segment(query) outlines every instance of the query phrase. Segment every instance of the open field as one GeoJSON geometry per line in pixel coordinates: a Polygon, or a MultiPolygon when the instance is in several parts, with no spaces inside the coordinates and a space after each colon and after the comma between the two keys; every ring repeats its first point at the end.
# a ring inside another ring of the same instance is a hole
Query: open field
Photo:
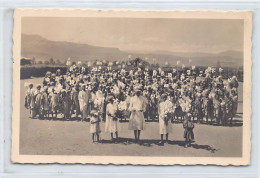
{"type": "Polygon", "coordinates": [[[102,134],[101,132],[102,143],[97,144],[91,143],[91,135],[89,131],[90,122],[72,121],[49,120],[29,119],[29,110],[26,110],[24,106],[24,99],[25,93],[24,82],[42,83],[42,78],[21,80],[21,96],[20,107],[21,111],[20,126],[20,154],[33,155],[91,155],[124,156],[158,156],[207,157],[238,157],[242,155],[242,133],[243,129],[242,124],[243,117],[242,116],[242,90],[243,84],[240,82],[239,91],[239,104],[238,113],[236,117],[234,126],[230,127],[216,126],[200,124],[195,124],[195,141],[190,148],[184,148],[184,141],[182,124],[173,124],[173,133],[169,135],[170,143],[160,147],[158,144],[160,138],[159,131],[159,124],[156,122],[146,122],[146,129],[141,134],[142,145],[132,143],[134,136],[132,131],[128,130],[128,122],[124,122],[120,123],[121,131],[119,132],[120,142],[116,144],[110,143],[110,134],[104,132],[104,127],[105,123],[101,123],[102,134]]]}

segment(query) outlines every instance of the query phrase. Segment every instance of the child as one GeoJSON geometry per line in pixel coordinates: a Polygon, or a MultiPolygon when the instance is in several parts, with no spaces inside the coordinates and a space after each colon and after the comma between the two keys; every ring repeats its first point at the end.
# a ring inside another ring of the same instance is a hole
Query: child
{"type": "Polygon", "coordinates": [[[95,140],[95,134],[96,136],[96,141],[99,142],[99,134],[101,133],[100,124],[100,120],[98,114],[98,112],[94,110],[92,110],[90,114],[91,115],[90,120],[91,125],[90,126],[90,133],[92,133],[92,141],[94,144],[95,140]]]}
{"type": "Polygon", "coordinates": [[[62,104],[62,112],[64,116],[64,120],[69,120],[71,117],[71,103],[72,103],[70,95],[70,91],[67,91],[64,89],[61,90],[62,100],[61,98],[62,104]]]}
{"type": "Polygon", "coordinates": [[[191,120],[191,115],[189,114],[187,114],[187,118],[185,120],[183,124],[183,128],[185,129],[184,133],[185,143],[185,147],[186,149],[189,145],[189,147],[191,146],[191,142],[194,138],[194,134],[193,131],[194,125],[192,121],[191,120]]]}
{"type": "Polygon", "coordinates": [[[41,97],[41,106],[42,116],[46,118],[50,117],[49,116],[49,107],[48,92],[48,88],[49,87],[45,86],[44,85],[43,90],[41,97]]]}
{"type": "Polygon", "coordinates": [[[57,119],[58,115],[57,117],[58,113],[59,97],[56,90],[53,88],[52,91],[53,92],[49,94],[50,99],[51,111],[53,121],[55,119],[57,119]],[[54,115],[55,113],[55,117],[54,119],[54,115]]]}
{"type": "Polygon", "coordinates": [[[33,84],[31,83],[27,84],[29,83],[25,83],[25,86],[29,88],[28,89],[26,92],[25,101],[25,105],[26,109],[30,109],[30,118],[31,118],[35,117],[33,115],[34,104],[35,106],[34,99],[34,93],[33,84]]]}

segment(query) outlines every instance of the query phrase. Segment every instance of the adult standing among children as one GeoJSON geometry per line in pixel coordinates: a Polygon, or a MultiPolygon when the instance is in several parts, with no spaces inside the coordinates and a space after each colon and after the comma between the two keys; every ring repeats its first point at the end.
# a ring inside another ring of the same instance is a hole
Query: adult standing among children
{"type": "Polygon", "coordinates": [[[114,102],[114,97],[112,96],[108,96],[107,99],[108,105],[107,103],[106,112],[106,116],[105,131],[110,133],[111,134],[111,138],[112,142],[115,142],[113,135],[115,133],[117,141],[118,139],[119,123],[119,119],[116,116],[117,108],[117,106],[114,102]]]}
{"type": "Polygon", "coordinates": [[[86,86],[86,111],[87,117],[89,117],[91,109],[92,104],[93,106],[93,100],[94,102],[95,96],[93,94],[93,87],[91,85],[87,85],[89,86],[86,86]]]}
{"type": "Polygon", "coordinates": [[[89,102],[87,110],[88,115],[90,115],[91,110],[96,109],[95,106],[94,102],[96,98],[96,96],[95,92],[96,88],[94,87],[95,83],[92,83],[92,85],[89,85],[87,91],[86,89],[87,94],[89,91],[89,94],[90,98],[88,104],[89,102]]]}
{"type": "Polygon", "coordinates": [[[233,90],[231,90],[231,97],[232,105],[231,118],[230,123],[232,127],[232,124],[233,116],[234,118],[237,112],[238,104],[238,98],[237,93],[233,90]]]}
{"type": "Polygon", "coordinates": [[[145,108],[145,102],[141,96],[141,90],[137,89],[136,88],[135,96],[131,98],[129,109],[131,112],[129,123],[129,128],[130,130],[134,130],[135,142],[136,143],[138,143],[140,139],[140,134],[142,129],[143,131],[145,127],[145,122],[143,112],[145,108]]]}
{"type": "Polygon", "coordinates": [[[101,89],[99,87],[98,90],[97,90],[94,102],[94,108],[95,106],[103,119],[104,105],[104,98],[105,98],[103,93],[101,89]]]}
{"type": "Polygon", "coordinates": [[[82,114],[82,121],[88,117],[88,107],[90,95],[90,93],[86,91],[86,86],[84,85],[81,86],[81,91],[80,91],[78,96],[80,108],[80,110],[82,114]]]}
{"type": "Polygon", "coordinates": [[[126,119],[129,119],[131,112],[129,110],[131,98],[134,96],[134,93],[130,88],[127,93],[126,99],[125,99],[127,106],[126,112],[125,113],[126,119]]]}
{"type": "Polygon", "coordinates": [[[173,104],[168,100],[167,99],[167,95],[163,93],[161,97],[162,101],[163,102],[159,103],[158,111],[159,115],[159,132],[161,136],[161,140],[159,144],[163,145],[164,143],[163,137],[165,134],[166,138],[166,142],[168,143],[168,134],[172,132],[172,128],[170,115],[173,111],[173,104]]]}
{"type": "Polygon", "coordinates": [[[78,85],[75,85],[72,89],[72,95],[71,93],[72,97],[72,110],[73,114],[75,109],[75,118],[76,116],[77,118],[80,113],[79,97],[79,90],[78,85]]]}

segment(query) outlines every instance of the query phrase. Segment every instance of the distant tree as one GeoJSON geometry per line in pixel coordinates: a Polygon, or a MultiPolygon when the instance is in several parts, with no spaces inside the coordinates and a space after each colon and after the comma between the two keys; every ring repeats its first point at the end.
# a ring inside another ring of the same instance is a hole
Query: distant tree
{"type": "Polygon", "coordinates": [[[51,63],[48,61],[44,61],[45,62],[43,63],[47,65],[51,63]]]}
{"type": "Polygon", "coordinates": [[[158,68],[159,66],[159,64],[157,63],[153,64],[150,65],[153,67],[158,68]]]}
{"type": "Polygon", "coordinates": [[[53,58],[50,58],[49,61],[49,63],[53,65],[54,64],[56,63],[54,62],[53,58]]]}
{"type": "Polygon", "coordinates": [[[40,60],[39,59],[38,64],[42,64],[44,63],[40,60]]]}
{"type": "Polygon", "coordinates": [[[33,65],[36,64],[36,59],[37,58],[33,57],[31,62],[33,65]]]}
{"type": "Polygon", "coordinates": [[[31,65],[32,63],[33,62],[29,59],[22,58],[20,61],[20,65],[31,65]]]}
{"type": "Polygon", "coordinates": [[[135,67],[137,67],[139,64],[140,63],[142,62],[142,59],[138,57],[134,59],[133,62],[135,67]]]}
{"type": "Polygon", "coordinates": [[[146,61],[142,61],[143,65],[143,66],[148,67],[151,65],[150,63],[146,61]]]}
{"type": "Polygon", "coordinates": [[[61,62],[58,58],[55,63],[57,64],[61,64],[61,62]]]}

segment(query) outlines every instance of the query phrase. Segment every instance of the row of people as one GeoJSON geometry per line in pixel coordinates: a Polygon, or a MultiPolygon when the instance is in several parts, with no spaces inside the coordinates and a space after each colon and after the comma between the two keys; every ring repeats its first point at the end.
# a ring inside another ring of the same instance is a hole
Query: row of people
{"type": "MultiPolygon", "coordinates": [[[[135,96],[131,99],[129,109],[131,113],[128,126],[128,129],[134,131],[135,143],[140,143],[140,137],[141,131],[145,129],[145,124],[143,112],[144,106],[145,104],[140,94],[140,90],[137,90],[135,96]]],[[[171,118],[171,114],[170,110],[172,106],[167,99],[166,94],[162,94],[162,101],[159,106],[159,132],[161,136],[161,140],[159,144],[163,146],[165,142],[168,143],[169,134],[172,133],[172,126],[170,122],[169,122],[171,118]],[[165,140],[163,139],[165,135],[165,140]]],[[[106,115],[105,128],[105,132],[111,133],[111,138],[112,142],[116,142],[118,139],[120,125],[118,116],[117,115],[117,106],[114,102],[114,97],[110,96],[108,98],[108,102],[106,115]],[[115,138],[113,137],[115,133],[115,138]]],[[[98,110],[93,109],[90,114],[90,132],[92,135],[92,142],[99,142],[99,136],[101,132],[101,128],[100,124],[101,120],[100,118],[101,116],[98,110]]],[[[194,135],[193,131],[194,125],[191,119],[191,115],[187,114],[183,123],[185,143],[185,147],[191,146],[191,143],[194,139],[194,135]]]]}
{"type": "Polygon", "coordinates": [[[226,124],[228,120],[232,121],[237,111],[238,97],[238,83],[235,76],[227,80],[223,80],[221,76],[216,76],[210,68],[195,75],[188,75],[189,71],[177,75],[175,70],[168,75],[159,70],[151,72],[139,70],[126,72],[127,71],[110,71],[92,72],[85,74],[70,72],[62,76],[59,70],[54,74],[47,72],[42,85],[38,84],[34,90],[33,84],[27,84],[28,88],[25,101],[25,106],[30,110],[32,119],[37,116],[42,117],[49,117],[50,113],[54,118],[57,117],[58,113],[62,113],[65,119],[70,119],[73,114],[84,119],[88,118],[91,110],[95,105],[99,107],[99,112],[102,113],[103,120],[105,120],[106,104],[106,98],[111,95],[115,97],[118,108],[121,112],[121,118],[129,118],[130,114],[129,107],[131,97],[133,97],[135,89],[139,87],[143,99],[145,103],[144,118],[155,120],[159,118],[158,112],[162,93],[167,94],[167,100],[173,104],[173,119],[183,118],[185,113],[190,113],[192,117],[197,119],[197,122],[203,122],[203,118],[210,119],[219,124],[226,124]]]}

